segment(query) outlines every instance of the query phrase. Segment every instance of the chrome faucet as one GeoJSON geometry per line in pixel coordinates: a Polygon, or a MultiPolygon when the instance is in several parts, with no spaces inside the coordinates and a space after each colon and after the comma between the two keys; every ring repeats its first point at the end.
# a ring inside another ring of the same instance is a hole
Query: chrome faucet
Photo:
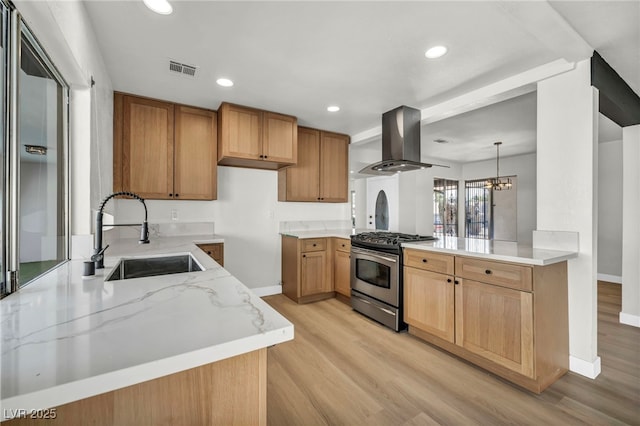
{"type": "MultiPolygon", "coordinates": [[[[145,244],[149,243],[149,235],[147,217],[147,209],[146,204],[143,198],[136,194],[131,192],[117,192],[110,195],[103,200],[96,215],[96,220],[95,233],[96,231],[94,252],[90,260],[96,263],[96,269],[100,269],[104,268],[104,252],[110,246],[102,247],[103,233],[103,213],[106,203],[111,199],[117,196],[127,196],[140,201],[144,207],[144,220],[141,225],[140,244],[145,244]]],[[[135,224],[109,224],[108,226],[138,226],[135,224]]]]}

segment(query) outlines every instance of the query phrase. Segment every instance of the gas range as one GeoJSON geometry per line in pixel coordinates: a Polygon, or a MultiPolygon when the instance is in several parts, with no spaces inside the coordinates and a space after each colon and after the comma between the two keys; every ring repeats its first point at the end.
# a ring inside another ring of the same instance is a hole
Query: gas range
{"type": "Polygon", "coordinates": [[[397,331],[405,330],[406,326],[403,320],[403,264],[402,243],[434,240],[434,237],[390,232],[366,232],[351,236],[351,304],[353,309],[397,331]]]}
{"type": "Polygon", "coordinates": [[[429,241],[437,239],[432,236],[427,236],[412,234],[389,232],[365,232],[350,236],[351,238],[352,246],[364,248],[396,254],[401,254],[401,244],[410,242],[429,241]]]}

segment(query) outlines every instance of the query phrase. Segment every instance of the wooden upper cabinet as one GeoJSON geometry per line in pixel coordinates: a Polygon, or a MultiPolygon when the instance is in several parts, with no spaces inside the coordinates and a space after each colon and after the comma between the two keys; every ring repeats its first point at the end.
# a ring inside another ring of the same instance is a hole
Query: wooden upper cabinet
{"type": "Polygon", "coordinates": [[[262,149],[263,159],[267,161],[277,162],[281,164],[296,164],[297,160],[298,148],[297,120],[293,117],[285,115],[268,112],[263,112],[263,128],[262,149]]]}
{"type": "Polygon", "coordinates": [[[327,202],[348,202],[348,154],[349,136],[332,133],[322,132],[321,137],[320,164],[320,200],[327,202]]]}
{"type": "Polygon", "coordinates": [[[219,146],[218,155],[218,160],[224,159],[228,157],[239,159],[245,159],[258,160],[262,154],[262,135],[261,128],[262,112],[257,110],[224,103],[219,107],[219,135],[218,142],[219,146]]]}
{"type": "Polygon", "coordinates": [[[114,97],[114,191],[126,191],[133,192],[146,199],[214,200],[217,195],[217,148],[216,113],[212,111],[184,106],[162,101],[134,96],[115,92],[114,97]]]}
{"type": "Polygon", "coordinates": [[[218,111],[218,164],[222,165],[276,170],[289,165],[297,163],[297,121],[295,117],[227,103],[222,103],[218,111]]]}
{"type": "Polygon", "coordinates": [[[183,106],[177,106],[175,113],[175,139],[174,154],[175,162],[174,185],[174,196],[178,199],[201,200],[212,200],[217,198],[217,146],[215,142],[217,135],[217,125],[216,112],[183,106]]]}
{"type": "Polygon", "coordinates": [[[298,163],[294,166],[279,171],[278,180],[278,201],[348,202],[348,156],[349,136],[302,127],[298,127],[298,163]]]}
{"type": "Polygon", "coordinates": [[[284,169],[279,172],[279,201],[319,201],[320,171],[320,131],[301,127],[298,127],[298,162],[295,166],[284,169]],[[280,193],[285,190],[285,194],[280,193]]]}
{"type": "Polygon", "coordinates": [[[122,190],[133,192],[144,198],[157,199],[170,199],[173,192],[174,144],[174,104],[148,99],[128,96],[124,96],[122,100],[123,109],[122,144],[122,190]]]}

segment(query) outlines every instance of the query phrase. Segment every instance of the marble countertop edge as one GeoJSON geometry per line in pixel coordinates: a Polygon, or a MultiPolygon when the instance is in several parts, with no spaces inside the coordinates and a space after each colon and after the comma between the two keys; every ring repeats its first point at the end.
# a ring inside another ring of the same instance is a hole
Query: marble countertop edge
{"type": "Polygon", "coordinates": [[[266,332],[256,336],[252,336],[181,354],[74,381],[29,393],[2,399],[2,420],[10,420],[20,409],[37,410],[46,407],[54,407],[80,400],[184,371],[289,341],[294,339],[294,325],[266,332]]]}
{"type": "Polygon", "coordinates": [[[484,252],[471,249],[433,246],[439,242],[430,242],[405,243],[402,247],[412,249],[436,252],[441,253],[492,260],[525,264],[535,266],[545,266],[573,259],[578,257],[578,253],[574,252],[544,249],[538,249],[523,245],[515,245],[509,248],[493,247],[486,248],[484,252]]]}

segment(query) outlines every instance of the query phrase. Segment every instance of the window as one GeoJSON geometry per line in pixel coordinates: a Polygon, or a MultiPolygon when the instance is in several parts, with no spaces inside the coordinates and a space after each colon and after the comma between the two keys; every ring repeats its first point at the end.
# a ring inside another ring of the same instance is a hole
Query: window
{"type": "Polygon", "coordinates": [[[465,181],[465,237],[469,238],[488,239],[492,238],[491,226],[492,222],[491,217],[492,210],[491,206],[492,198],[492,194],[490,189],[485,188],[486,179],[478,180],[465,181]]]}
{"type": "Polygon", "coordinates": [[[352,190],[350,193],[351,197],[351,216],[352,228],[356,228],[356,192],[352,190]]]}
{"type": "Polygon", "coordinates": [[[434,236],[447,236],[458,237],[458,181],[436,178],[435,177],[434,182],[433,200],[434,210],[434,227],[433,232],[434,236]]]}
{"type": "Polygon", "coordinates": [[[0,75],[3,87],[9,88],[7,93],[2,93],[3,109],[8,111],[9,120],[2,122],[3,147],[2,178],[4,182],[1,203],[0,214],[6,224],[2,241],[3,283],[2,296],[13,291],[68,259],[68,177],[67,160],[68,148],[67,123],[68,87],[16,11],[10,13],[3,3],[4,8],[2,53],[7,72],[0,75]],[[13,50],[3,48],[16,46],[13,50]]]}

